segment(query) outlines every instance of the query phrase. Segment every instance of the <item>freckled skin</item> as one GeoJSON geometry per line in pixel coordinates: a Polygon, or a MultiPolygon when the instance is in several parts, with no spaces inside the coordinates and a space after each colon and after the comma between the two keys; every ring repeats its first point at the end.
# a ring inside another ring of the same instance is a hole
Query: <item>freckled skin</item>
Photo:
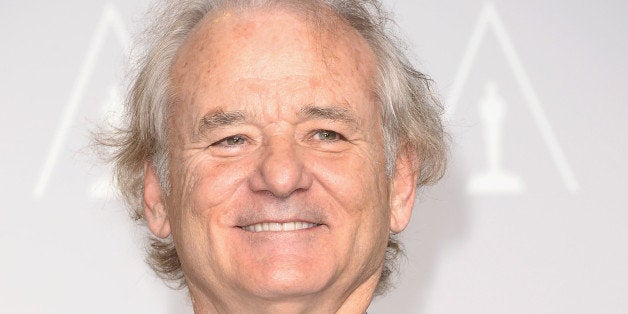
{"type": "Polygon", "coordinates": [[[196,28],[179,51],[172,69],[172,79],[178,100],[170,120],[170,163],[172,192],[165,199],[169,227],[172,233],[197,313],[243,313],[247,312],[290,313],[365,312],[378,281],[391,222],[390,184],[385,176],[381,119],[372,93],[375,68],[375,57],[363,38],[333,15],[325,16],[335,22],[336,28],[333,33],[314,29],[298,14],[285,10],[275,9],[250,12],[221,12],[205,18],[196,28]],[[253,233],[240,228],[244,222],[289,219],[295,218],[321,224],[315,228],[295,232],[253,233]],[[298,114],[307,105],[342,107],[354,118],[353,123],[320,118],[306,120],[298,114]],[[246,121],[199,132],[199,122],[204,115],[214,111],[246,113],[246,121]],[[331,130],[343,136],[338,140],[326,141],[321,139],[318,130],[331,130]],[[236,135],[245,138],[237,145],[226,145],[224,139],[236,135]]]}

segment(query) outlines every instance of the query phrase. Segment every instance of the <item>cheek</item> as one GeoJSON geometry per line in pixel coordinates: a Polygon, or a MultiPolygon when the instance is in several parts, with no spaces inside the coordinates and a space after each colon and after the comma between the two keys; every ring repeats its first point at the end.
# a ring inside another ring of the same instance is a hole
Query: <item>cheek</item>
{"type": "Polygon", "coordinates": [[[170,201],[172,213],[179,225],[184,224],[188,227],[195,222],[205,225],[208,219],[212,220],[219,219],[222,212],[216,209],[230,200],[242,186],[248,171],[243,162],[218,162],[200,154],[171,166],[172,171],[171,178],[173,178],[170,201]]]}
{"type": "Polygon", "coordinates": [[[385,251],[389,229],[389,213],[387,183],[383,165],[372,157],[366,158],[364,154],[353,155],[340,158],[330,159],[318,158],[313,160],[311,169],[316,169],[315,176],[323,188],[323,192],[317,195],[318,201],[322,201],[324,207],[330,209],[330,229],[336,234],[335,247],[341,251],[340,255],[344,256],[353,262],[347,263],[362,263],[360,267],[378,268],[385,251]]]}
{"type": "Polygon", "coordinates": [[[198,215],[203,215],[212,208],[224,206],[228,204],[232,198],[236,197],[241,189],[246,187],[246,179],[251,171],[250,168],[250,162],[246,160],[214,161],[206,159],[200,161],[192,171],[197,178],[195,188],[190,193],[190,197],[195,205],[194,212],[198,215]]]}
{"type": "Polygon", "coordinates": [[[338,156],[331,156],[323,158],[313,156],[307,163],[317,181],[322,187],[330,202],[336,203],[336,207],[340,207],[342,211],[335,211],[334,215],[338,215],[334,221],[353,221],[357,224],[367,224],[371,225],[373,221],[379,221],[387,216],[387,194],[384,167],[380,158],[371,152],[363,151],[356,151],[338,156]]]}

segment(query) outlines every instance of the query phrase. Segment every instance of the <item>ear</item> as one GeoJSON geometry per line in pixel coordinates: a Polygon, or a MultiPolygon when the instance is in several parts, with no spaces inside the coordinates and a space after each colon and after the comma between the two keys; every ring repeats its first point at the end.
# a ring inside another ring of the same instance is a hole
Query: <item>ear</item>
{"type": "Polygon", "coordinates": [[[169,236],[171,231],[169,221],[165,207],[162,190],[157,176],[151,161],[146,161],[144,169],[144,182],[143,205],[144,216],[147,222],[148,227],[154,235],[160,238],[165,238],[169,236]]]}
{"type": "Polygon", "coordinates": [[[398,233],[404,230],[410,221],[411,216],[416,194],[416,186],[419,174],[415,171],[417,159],[413,154],[405,152],[398,157],[396,163],[395,172],[391,182],[390,199],[391,213],[390,230],[394,233],[398,233]]]}

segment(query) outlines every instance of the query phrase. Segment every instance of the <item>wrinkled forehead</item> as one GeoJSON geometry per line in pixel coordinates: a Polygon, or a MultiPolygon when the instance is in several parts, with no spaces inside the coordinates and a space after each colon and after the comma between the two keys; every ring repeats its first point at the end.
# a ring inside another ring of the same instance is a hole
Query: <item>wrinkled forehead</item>
{"type": "Polygon", "coordinates": [[[368,89],[373,89],[376,61],[375,56],[365,39],[354,29],[327,7],[309,5],[298,10],[294,6],[286,5],[268,7],[242,8],[228,7],[212,11],[195,27],[178,51],[171,70],[171,78],[176,90],[189,86],[195,86],[198,81],[206,81],[209,76],[221,76],[222,80],[246,79],[247,76],[272,80],[305,73],[319,75],[323,78],[339,73],[349,73],[368,89]],[[258,66],[251,67],[250,60],[260,60],[258,66]],[[265,62],[273,59],[282,62],[265,62]],[[228,77],[230,73],[238,77],[228,77]],[[263,68],[266,63],[270,68],[263,68]],[[229,67],[228,73],[224,70],[229,67]]]}

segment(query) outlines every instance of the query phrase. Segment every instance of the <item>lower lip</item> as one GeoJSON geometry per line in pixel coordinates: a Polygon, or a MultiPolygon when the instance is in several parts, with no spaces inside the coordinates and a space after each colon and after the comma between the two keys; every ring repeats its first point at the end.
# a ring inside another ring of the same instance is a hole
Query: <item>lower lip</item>
{"type": "Polygon", "coordinates": [[[237,248],[236,251],[246,255],[249,260],[261,262],[265,265],[292,265],[306,263],[318,257],[323,252],[330,249],[334,240],[329,231],[326,225],[317,225],[314,227],[305,229],[286,231],[267,231],[255,232],[247,231],[239,227],[233,228],[233,232],[228,238],[228,242],[230,246],[237,248]]]}

